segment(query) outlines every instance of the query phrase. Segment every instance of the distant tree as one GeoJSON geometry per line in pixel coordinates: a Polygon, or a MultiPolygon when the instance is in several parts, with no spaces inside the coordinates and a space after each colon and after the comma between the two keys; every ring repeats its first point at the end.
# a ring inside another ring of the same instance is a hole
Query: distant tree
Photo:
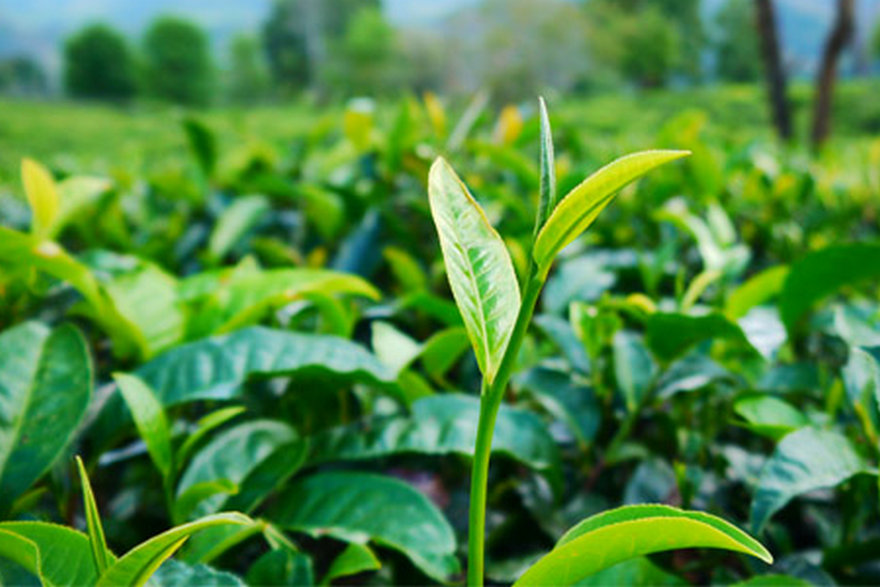
{"type": "Polygon", "coordinates": [[[26,56],[14,56],[0,61],[0,92],[22,95],[36,95],[45,94],[48,89],[47,79],[44,70],[34,59],[26,56]]]}
{"type": "Polygon", "coordinates": [[[754,4],[741,0],[727,0],[718,13],[716,22],[719,33],[716,41],[717,73],[722,79],[738,82],[753,82],[759,80],[761,73],[761,58],[755,22],[754,4]]]}
{"type": "Polygon", "coordinates": [[[159,17],[149,28],[144,39],[145,81],[149,93],[158,98],[185,105],[199,106],[206,105],[211,99],[214,78],[208,40],[203,30],[191,22],[175,17],[159,17]]]}
{"type": "Polygon", "coordinates": [[[659,87],[665,85],[677,64],[680,53],[680,38],[676,30],[665,16],[658,9],[650,8],[625,19],[620,30],[620,42],[624,49],[622,54],[621,68],[625,76],[644,87],[659,87]]]}
{"type": "Polygon", "coordinates": [[[842,52],[852,39],[855,27],[854,18],[855,7],[854,0],[837,0],[835,21],[826,42],[817,77],[814,103],[813,124],[811,135],[811,141],[814,149],[819,149],[829,136],[831,128],[831,106],[836,78],[839,59],[842,52]]]}
{"type": "Polygon", "coordinates": [[[228,74],[228,89],[230,100],[241,103],[252,103],[266,97],[268,93],[270,84],[269,74],[261,48],[259,40],[251,36],[242,35],[235,38],[230,47],[230,66],[228,74]]]}
{"type": "Polygon", "coordinates": [[[124,38],[112,28],[102,24],[95,24],[85,28],[67,40],[64,50],[64,86],[69,94],[76,97],[111,100],[126,100],[134,95],[136,88],[133,60],[124,38]]]}
{"type": "Polygon", "coordinates": [[[792,128],[790,106],[787,94],[787,82],[785,72],[783,68],[779,43],[774,5],[771,0],[755,0],[756,22],[770,106],[774,125],[780,138],[788,141],[792,136],[792,128]]]}
{"type": "Polygon", "coordinates": [[[343,95],[378,95],[386,93],[394,87],[395,81],[399,80],[401,70],[398,66],[397,53],[397,41],[395,31],[385,19],[381,11],[375,8],[364,8],[357,12],[351,20],[344,35],[331,46],[327,75],[332,88],[343,95]]]}
{"type": "Polygon", "coordinates": [[[263,26],[263,39],[271,73],[276,85],[285,90],[294,90],[309,86],[314,87],[326,78],[321,73],[327,63],[329,49],[346,31],[351,18],[360,10],[366,8],[380,8],[380,0],[275,0],[268,19],[263,26]]]}

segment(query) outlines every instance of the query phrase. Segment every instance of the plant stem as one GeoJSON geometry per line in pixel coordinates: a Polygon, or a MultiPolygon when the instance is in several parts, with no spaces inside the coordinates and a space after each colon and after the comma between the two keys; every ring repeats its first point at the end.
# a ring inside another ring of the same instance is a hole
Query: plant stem
{"type": "Polygon", "coordinates": [[[534,267],[530,267],[521,306],[507,347],[494,379],[490,384],[483,380],[480,407],[480,413],[472,469],[469,514],[468,571],[468,586],[479,587],[483,586],[484,562],[485,520],[488,474],[493,434],[496,419],[506,387],[514,369],[517,357],[532,317],[537,300],[543,285],[544,276],[538,275],[534,267]]]}

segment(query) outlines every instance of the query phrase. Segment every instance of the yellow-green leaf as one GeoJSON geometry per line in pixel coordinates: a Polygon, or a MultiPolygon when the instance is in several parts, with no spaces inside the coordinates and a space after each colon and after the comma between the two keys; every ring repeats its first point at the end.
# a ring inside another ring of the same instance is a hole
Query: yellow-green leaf
{"type": "Polygon", "coordinates": [[[41,236],[48,236],[59,210],[59,201],[54,179],[46,168],[35,161],[26,158],[22,160],[21,171],[26,196],[31,208],[33,216],[31,230],[33,234],[41,236]]]}
{"type": "Polygon", "coordinates": [[[463,183],[444,159],[438,158],[432,166],[429,176],[429,198],[433,219],[438,231],[441,248],[451,289],[464,322],[480,368],[489,383],[493,380],[508,344],[520,306],[519,288],[512,262],[503,242],[463,183]]]}
{"type": "Polygon", "coordinates": [[[653,150],[634,153],[617,159],[594,173],[569,192],[552,212],[537,237],[533,253],[534,259],[541,270],[546,272],[557,254],[592,224],[598,215],[610,202],[620,189],[658,166],[689,155],[690,151],[653,150]]]}
{"type": "Polygon", "coordinates": [[[582,579],[625,560],[653,553],[684,548],[718,548],[752,555],[768,563],[772,562],[772,556],[761,544],[741,530],[719,518],[700,512],[691,512],[664,505],[635,505],[610,510],[588,518],[575,526],[562,537],[554,549],[526,571],[514,586],[547,585],[573,585],[582,579]]]}

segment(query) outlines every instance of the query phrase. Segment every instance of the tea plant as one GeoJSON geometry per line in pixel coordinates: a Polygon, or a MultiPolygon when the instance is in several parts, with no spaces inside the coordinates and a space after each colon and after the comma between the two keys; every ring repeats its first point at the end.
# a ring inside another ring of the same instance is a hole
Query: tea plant
{"type": "MultiPolygon", "coordinates": [[[[489,465],[495,421],[541,291],[556,255],[586,230],[623,187],[654,168],[690,154],[685,151],[644,151],[618,159],[593,174],[562,198],[557,198],[553,147],[549,120],[544,103],[541,99],[540,197],[522,293],[505,244],[489,223],[479,205],[446,161],[440,157],[431,168],[429,179],[429,197],[450,285],[483,375],[479,422],[472,466],[468,550],[468,585],[482,585],[484,572],[484,526],[489,465]]],[[[702,546],[728,549],[750,554],[770,563],[773,558],[762,545],[727,522],[706,514],[681,511],[667,506],[645,506],[622,507],[583,520],[558,541],[556,548],[525,572],[516,585],[574,584],[589,575],[627,559],[664,550],[702,546]]]]}

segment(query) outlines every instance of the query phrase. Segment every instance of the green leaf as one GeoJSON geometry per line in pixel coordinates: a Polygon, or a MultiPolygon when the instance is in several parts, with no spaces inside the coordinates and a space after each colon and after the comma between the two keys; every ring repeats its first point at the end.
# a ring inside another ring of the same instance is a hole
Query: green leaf
{"type": "Polygon", "coordinates": [[[298,268],[261,271],[243,271],[232,274],[224,270],[198,275],[183,282],[180,287],[192,298],[195,292],[209,293],[195,308],[190,325],[190,334],[194,336],[228,332],[259,321],[269,311],[313,293],[363,296],[376,301],[381,295],[370,283],[355,275],[324,269],[298,268]],[[196,280],[193,284],[187,283],[196,280]]]}
{"type": "Polygon", "coordinates": [[[107,546],[98,508],[86,470],[81,458],[77,455],[76,462],[83,491],[84,507],[90,544],[96,569],[100,575],[108,568],[115,558],[107,546]]]}
{"type": "Polygon", "coordinates": [[[540,132],[540,183],[539,200],[535,228],[535,237],[537,235],[557,205],[557,196],[554,149],[550,122],[544,98],[539,96],[540,132]]]}
{"type": "Polygon", "coordinates": [[[170,558],[164,562],[152,577],[151,583],[163,587],[245,587],[245,583],[238,577],[231,573],[219,570],[203,564],[190,565],[170,558]]]}
{"type": "Polygon", "coordinates": [[[187,138],[188,144],[203,174],[206,179],[211,177],[216,166],[217,156],[217,148],[215,135],[209,127],[200,120],[191,116],[187,116],[182,122],[182,126],[187,138]]]}
{"type": "Polygon", "coordinates": [[[223,525],[247,525],[252,522],[248,517],[237,513],[222,513],[203,518],[171,529],[135,547],[118,560],[102,575],[97,583],[98,587],[106,587],[118,585],[142,586],[165,560],[171,556],[190,535],[206,528],[223,525]]]}
{"type": "Polygon", "coordinates": [[[299,552],[292,552],[287,549],[275,549],[264,554],[252,565],[247,574],[246,578],[249,585],[276,585],[303,586],[315,584],[312,560],[307,554],[299,552]]]}
{"type": "Polygon", "coordinates": [[[70,442],[84,415],[90,401],[93,386],[92,363],[86,343],[77,329],[67,324],[51,331],[38,322],[27,322],[0,334],[0,507],[7,506],[48,470],[70,442]]]}
{"type": "Polygon", "coordinates": [[[761,544],[734,526],[714,516],[700,512],[692,512],[662,505],[634,505],[610,510],[588,518],[570,529],[560,540],[554,549],[529,569],[514,585],[520,586],[539,585],[571,585],[597,572],[629,559],[663,551],[686,548],[718,548],[752,555],[768,563],[772,563],[772,556],[761,544]]]}
{"type": "Polygon", "coordinates": [[[696,344],[711,339],[724,339],[729,340],[751,353],[758,354],[745,336],[740,326],[730,321],[723,314],[710,314],[699,316],[693,316],[682,314],[657,312],[648,317],[646,328],[646,342],[659,359],[668,361],[681,356],[696,344]]]}
{"type": "Polygon", "coordinates": [[[780,265],[765,270],[755,275],[737,288],[727,297],[724,313],[733,320],[741,318],[747,314],[749,310],[768,301],[781,292],[789,273],[789,267],[785,265],[780,265]]]}
{"type": "Polygon", "coordinates": [[[342,553],[334,559],[321,582],[322,585],[329,585],[332,580],[353,575],[367,571],[377,570],[381,568],[381,563],[371,549],[364,545],[354,543],[350,543],[342,553]]]}
{"type": "Polygon", "coordinates": [[[439,381],[446,373],[461,357],[469,347],[469,341],[466,330],[462,327],[450,327],[435,333],[423,345],[420,360],[427,374],[439,381]]]}
{"type": "Polygon", "coordinates": [[[218,261],[223,259],[226,255],[251,229],[255,227],[270,209],[269,201],[263,195],[239,196],[223,212],[218,219],[209,239],[208,250],[211,258],[218,261]]]}
{"type": "Polygon", "coordinates": [[[162,406],[151,389],[138,377],[122,373],[115,373],[113,376],[134,420],[135,424],[152,460],[164,479],[169,479],[174,469],[171,442],[170,429],[162,406]]]}
{"type": "MultiPolygon", "coordinates": [[[[310,463],[378,458],[403,453],[434,455],[456,454],[473,456],[479,417],[479,397],[461,394],[443,394],[423,398],[413,403],[409,417],[373,418],[363,422],[330,430],[313,438],[310,463]]],[[[559,455],[555,442],[546,431],[545,424],[532,412],[502,405],[498,414],[493,439],[493,452],[501,454],[540,471],[547,471],[558,463],[559,455]]]]}
{"type": "Polygon", "coordinates": [[[620,158],[603,167],[583,181],[564,197],[554,209],[538,234],[533,251],[533,256],[540,271],[546,273],[557,254],[589,227],[599,214],[611,201],[620,189],[658,166],[689,155],[689,151],[668,151],[656,150],[634,153],[620,158]]]}
{"type": "Polygon", "coordinates": [[[618,386],[623,395],[628,411],[635,411],[645,397],[657,373],[657,367],[641,339],[631,332],[622,330],[615,333],[613,341],[614,371],[618,386]]]}
{"type": "Polygon", "coordinates": [[[31,233],[39,237],[48,237],[59,211],[59,200],[54,179],[47,169],[35,161],[25,158],[21,165],[21,173],[26,196],[32,212],[32,222],[31,233]]]}
{"type": "Polygon", "coordinates": [[[246,411],[243,406],[233,406],[231,407],[218,409],[210,413],[203,417],[197,422],[195,431],[191,433],[177,451],[177,457],[175,461],[179,468],[188,461],[192,452],[209,433],[219,427],[246,411]]]}
{"type": "MultiPolygon", "coordinates": [[[[293,428],[282,422],[270,420],[258,420],[244,423],[224,431],[215,437],[196,454],[181,477],[177,487],[177,497],[182,496],[191,488],[202,483],[220,480],[225,480],[240,488],[250,474],[264,461],[280,450],[291,451],[291,444],[298,441],[298,435],[293,428]]],[[[221,494],[216,494],[203,501],[189,513],[198,516],[214,512],[221,508],[226,498],[221,494]]],[[[262,489],[266,494],[274,487],[274,483],[262,489]]]]}
{"type": "Polygon", "coordinates": [[[834,487],[857,474],[864,473],[876,474],[876,470],[870,469],[847,438],[835,432],[811,427],[806,427],[786,435],[778,444],[773,454],[762,469],[751,507],[750,526],[754,532],[759,533],[771,517],[795,497],[817,489],[834,487]]]}
{"type": "Polygon", "coordinates": [[[364,348],[348,340],[331,336],[296,333],[260,327],[250,327],[227,335],[209,338],[176,347],[146,364],[135,373],[154,389],[163,406],[204,399],[228,399],[238,396],[242,386],[249,378],[258,377],[308,375],[336,382],[361,382],[381,385],[392,385],[396,375],[364,348]]]}
{"type": "Polygon", "coordinates": [[[637,557],[620,563],[591,575],[577,582],[578,587],[594,586],[599,587],[631,585],[646,586],[680,586],[689,585],[688,582],[658,567],[647,558],[637,557]]]}
{"type": "Polygon", "coordinates": [[[396,373],[398,373],[411,364],[422,351],[422,345],[387,322],[375,321],[371,323],[371,342],[373,351],[377,358],[396,373]]]}
{"type": "Polygon", "coordinates": [[[441,512],[422,494],[406,483],[387,477],[373,474],[350,472],[322,472],[297,481],[286,489],[278,498],[268,517],[284,528],[309,533],[316,536],[325,535],[349,542],[363,544],[371,540],[380,545],[399,551],[408,557],[417,567],[434,580],[445,581],[459,571],[454,532],[441,512]]]}
{"type": "Polygon", "coordinates": [[[437,229],[450,286],[476,355],[477,361],[487,381],[492,382],[505,352],[520,308],[520,292],[512,262],[503,242],[465,186],[445,160],[438,158],[431,167],[428,190],[432,215],[437,229]]]}
{"type": "Polygon", "coordinates": [[[755,394],[742,397],[736,400],[733,407],[735,413],[739,415],[745,422],[748,428],[756,433],[777,441],[790,432],[801,428],[809,423],[806,417],[798,410],[787,402],[772,395],[755,394]]]}
{"type": "MultiPolygon", "coordinates": [[[[199,505],[207,499],[219,496],[217,502],[222,504],[226,496],[237,494],[239,490],[238,485],[226,479],[213,480],[194,483],[175,496],[172,508],[172,518],[175,524],[181,524],[198,517],[196,511],[199,505]]],[[[216,511],[217,508],[201,508],[201,513],[216,511]]]]}
{"type": "Polygon", "coordinates": [[[57,184],[57,189],[59,196],[59,211],[49,231],[48,236],[54,238],[69,222],[83,218],[87,218],[89,207],[95,203],[111,188],[112,184],[108,179],[98,177],[75,176],[66,179],[57,184]]]}
{"type": "Polygon", "coordinates": [[[815,303],[839,290],[841,287],[880,277],[880,244],[856,243],[829,247],[809,254],[793,265],[780,295],[779,304],[781,317],[789,332],[793,331],[801,318],[815,303]]]}
{"type": "Polygon", "coordinates": [[[2,522],[0,526],[0,557],[6,558],[15,562],[40,579],[46,585],[90,585],[96,582],[98,575],[88,536],[70,528],[54,524],[39,522],[2,522]]]}

